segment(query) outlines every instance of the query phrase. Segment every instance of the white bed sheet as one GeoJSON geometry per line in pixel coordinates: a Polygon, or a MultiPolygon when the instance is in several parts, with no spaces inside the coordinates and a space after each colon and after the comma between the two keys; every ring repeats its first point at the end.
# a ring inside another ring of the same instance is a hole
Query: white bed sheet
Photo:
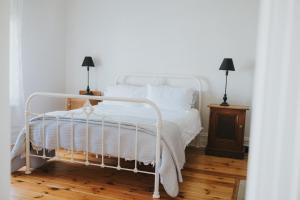
{"type": "MultiPolygon", "coordinates": [[[[162,116],[163,121],[167,121],[175,123],[180,129],[180,132],[185,145],[187,146],[200,132],[202,129],[202,127],[199,110],[193,108],[189,110],[172,110],[160,109],[162,116]]],[[[156,120],[156,115],[155,111],[151,108],[147,106],[140,105],[136,105],[132,103],[129,103],[121,105],[115,105],[100,103],[99,105],[95,106],[96,112],[105,113],[111,115],[120,116],[124,119],[129,117],[140,118],[141,122],[145,121],[146,124],[151,120],[156,120]]]]}

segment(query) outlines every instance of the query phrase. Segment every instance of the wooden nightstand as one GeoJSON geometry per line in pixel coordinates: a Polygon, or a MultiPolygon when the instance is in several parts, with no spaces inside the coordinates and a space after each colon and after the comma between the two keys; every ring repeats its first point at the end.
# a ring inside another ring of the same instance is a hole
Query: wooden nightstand
{"type": "Polygon", "coordinates": [[[210,109],[210,115],[209,126],[208,141],[206,149],[206,154],[212,155],[223,156],[242,159],[244,156],[244,145],[243,147],[244,139],[244,132],[245,124],[246,112],[250,108],[246,106],[223,106],[212,104],[208,106],[210,109]]]}
{"type": "MultiPolygon", "coordinates": [[[[86,101],[81,99],[72,98],[68,98],[66,104],[66,110],[70,110],[77,109],[83,107],[86,101]]],[[[93,95],[96,96],[101,96],[101,92],[99,91],[92,91],[93,95]]],[[[101,101],[94,100],[90,100],[91,105],[96,105],[101,101]]],[[[80,90],[79,94],[81,95],[85,95],[86,93],[86,91],[84,90],[80,90]]]]}

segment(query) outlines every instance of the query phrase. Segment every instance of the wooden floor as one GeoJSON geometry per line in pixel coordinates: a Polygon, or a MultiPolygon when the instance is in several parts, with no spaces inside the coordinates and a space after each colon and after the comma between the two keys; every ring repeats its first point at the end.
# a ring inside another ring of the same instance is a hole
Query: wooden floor
{"type": "MultiPolygon", "coordinates": [[[[23,171],[16,172],[12,175],[11,186],[11,199],[18,200],[29,200],[33,199],[50,200],[76,200],[105,199],[109,200],[124,199],[144,199],[142,200],[152,199],[154,176],[123,171],[117,171],[114,169],[104,169],[97,167],[51,161],[39,169],[34,171],[31,175],[24,175],[23,171]]],[[[239,181],[246,178],[247,160],[240,160],[210,156],[204,155],[203,151],[192,149],[187,150],[187,162],[183,171],[182,170],[184,182],[180,184],[180,193],[176,199],[193,199],[197,200],[222,199],[236,199],[238,185],[239,181]]],[[[161,185],[161,199],[172,199],[164,191],[161,185]]]]}

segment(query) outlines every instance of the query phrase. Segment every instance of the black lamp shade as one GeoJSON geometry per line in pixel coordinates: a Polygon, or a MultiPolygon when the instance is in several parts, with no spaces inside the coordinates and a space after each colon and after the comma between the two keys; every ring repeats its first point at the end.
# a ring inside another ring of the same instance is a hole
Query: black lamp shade
{"type": "Polygon", "coordinates": [[[235,71],[235,70],[232,58],[224,58],[224,59],[219,69],[219,70],[234,71],[235,71]]]}
{"type": "Polygon", "coordinates": [[[83,67],[94,67],[95,66],[92,58],[93,57],[87,56],[84,58],[84,60],[82,64],[83,67]]]}

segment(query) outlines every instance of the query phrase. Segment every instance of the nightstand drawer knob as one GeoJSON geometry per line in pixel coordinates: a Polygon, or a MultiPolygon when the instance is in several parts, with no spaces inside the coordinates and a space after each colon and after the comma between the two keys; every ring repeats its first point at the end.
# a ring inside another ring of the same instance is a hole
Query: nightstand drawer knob
{"type": "Polygon", "coordinates": [[[245,126],[241,125],[238,127],[242,128],[245,126]]]}

